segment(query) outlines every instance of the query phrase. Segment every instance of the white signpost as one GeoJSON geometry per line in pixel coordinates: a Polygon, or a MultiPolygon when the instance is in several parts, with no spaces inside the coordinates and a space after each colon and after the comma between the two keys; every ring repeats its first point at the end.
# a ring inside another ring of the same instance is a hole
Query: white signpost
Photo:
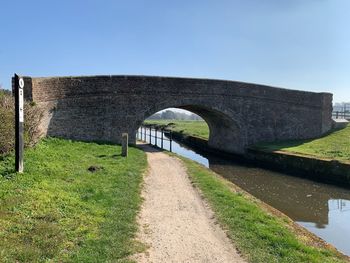
{"type": "Polygon", "coordinates": [[[24,79],[16,74],[14,76],[14,84],[15,106],[15,129],[16,127],[15,150],[16,154],[15,159],[16,172],[22,173],[24,169],[23,163],[24,141],[23,131],[24,125],[24,79]]]}

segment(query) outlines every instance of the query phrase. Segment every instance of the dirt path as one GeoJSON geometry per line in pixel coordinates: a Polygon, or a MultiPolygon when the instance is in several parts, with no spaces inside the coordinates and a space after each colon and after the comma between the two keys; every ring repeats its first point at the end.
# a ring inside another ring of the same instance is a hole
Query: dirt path
{"type": "Polygon", "coordinates": [[[148,146],[142,145],[143,149],[147,152],[147,156],[150,168],[149,174],[146,176],[143,194],[145,200],[141,211],[139,221],[141,228],[139,235],[140,240],[150,246],[145,253],[137,255],[136,260],[140,262],[235,262],[244,262],[222,229],[215,222],[213,214],[209,207],[204,203],[199,194],[192,186],[185,169],[181,161],[166,154],[153,149],[148,146]]]}

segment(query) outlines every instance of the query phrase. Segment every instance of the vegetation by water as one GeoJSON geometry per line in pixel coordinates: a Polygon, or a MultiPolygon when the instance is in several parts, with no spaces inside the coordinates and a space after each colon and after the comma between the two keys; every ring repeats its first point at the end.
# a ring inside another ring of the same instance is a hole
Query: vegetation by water
{"type": "Polygon", "coordinates": [[[318,139],[310,140],[303,140],[289,141],[274,143],[270,143],[260,144],[256,146],[260,149],[271,151],[276,151],[276,150],[289,152],[319,157],[320,158],[342,160],[340,161],[350,162],[350,125],[347,125],[347,127],[343,129],[332,132],[318,139]]]}
{"type": "Polygon", "coordinates": [[[146,120],[145,123],[148,124],[153,124],[162,126],[166,126],[170,129],[174,131],[179,132],[185,135],[190,135],[198,137],[205,139],[209,139],[209,129],[207,123],[204,121],[196,121],[176,120],[146,120]]]}
{"type": "Polygon", "coordinates": [[[143,246],[133,241],[137,228],[136,221],[136,215],[141,202],[140,192],[143,173],[147,165],[145,154],[140,150],[130,147],[128,159],[120,156],[121,150],[119,146],[93,143],[75,142],[57,139],[45,139],[34,148],[27,150],[25,156],[25,174],[15,174],[13,170],[14,159],[12,155],[0,159],[0,262],[97,262],[128,262],[127,257],[143,246]]]}
{"type": "Polygon", "coordinates": [[[187,167],[190,176],[196,187],[198,187],[213,209],[220,223],[228,232],[229,237],[233,240],[239,250],[247,257],[250,262],[347,262],[347,259],[334,250],[323,246],[309,235],[301,231],[297,231],[293,225],[292,221],[285,217],[276,216],[259,202],[244,192],[240,190],[208,169],[193,161],[180,157],[184,162],[187,167]]]}

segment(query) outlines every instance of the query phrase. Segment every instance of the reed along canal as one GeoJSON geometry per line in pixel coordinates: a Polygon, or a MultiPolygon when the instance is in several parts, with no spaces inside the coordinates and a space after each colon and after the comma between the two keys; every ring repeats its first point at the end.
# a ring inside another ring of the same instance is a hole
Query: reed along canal
{"type": "MultiPolygon", "coordinates": [[[[284,213],[296,222],[334,246],[339,250],[345,254],[350,255],[350,244],[347,239],[350,235],[350,190],[339,187],[321,183],[260,168],[256,166],[243,164],[230,159],[221,158],[210,154],[200,152],[173,140],[172,143],[172,152],[188,158],[200,163],[212,170],[264,202],[284,213]]],[[[145,139],[148,143],[150,138],[152,143],[160,146],[161,131],[158,131],[157,140],[153,137],[149,137],[149,133],[141,139],[145,139]]],[[[163,140],[163,146],[166,150],[170,148],[170,144],[169,140],[163,140]]],[[[166,134],[162,136],[166,139],[166,134]]]]}

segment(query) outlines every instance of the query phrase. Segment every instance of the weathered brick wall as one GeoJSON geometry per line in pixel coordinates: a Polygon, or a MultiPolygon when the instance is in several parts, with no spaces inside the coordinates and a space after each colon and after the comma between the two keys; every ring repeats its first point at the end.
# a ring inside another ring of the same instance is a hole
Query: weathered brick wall
{"type": "Polygon", "coordinates": [[[89,77],[71,77],[25,78],[26,86],[31,87],[29,92],[25,94],[27,98],[33,100],[41,107],[45,109],[46,114],[41,126],[43,135],[47,135],[80,140],[98,140],[115,142],[119,143],[123,132],[129,133],[129,141],[134,143],[136,130],[145,118],[160,110],[170,107],[178,107],[187,109],[203,117],[207,122],[210,128],[209,146],[223,150],[238,153],[242,153],[247,145],[263,141],[271,141],[291,139],[300,139],[317,137],[328,131],[331,127],[332,95],[328,93],[318,93],[290,90],[240,82],[217,80],[159,77],[133,76],[93,76],[89,77]]]}

